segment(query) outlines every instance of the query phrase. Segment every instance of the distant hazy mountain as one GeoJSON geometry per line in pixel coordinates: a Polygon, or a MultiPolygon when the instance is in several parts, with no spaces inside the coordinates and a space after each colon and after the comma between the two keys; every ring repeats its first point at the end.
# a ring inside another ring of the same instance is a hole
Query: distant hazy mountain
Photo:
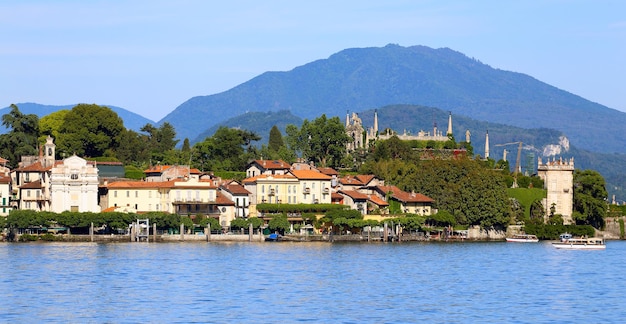
{"type": "MultiPolygon", "coordinates": [[[[582,149],[604,152],[626,152],[626,142],[623,137],[626,123],[626,114],[603,106],[549,85],[524,74],[495,69],[479,61],[447,48],[435,49],[422,46],[405,47],[389,45],[381,48],[362,48],[346,49],[325,59],[312,62],[285,72],[267,72],[225,92],[207,96],[194,97],[183,103],[158,123],[170,122],[176,129],[180,137],[194,138],[197,131],[248,111],[262,111],[289,109],[293,115],[311,119],[324,113],[330,116],[345,116],[345,111],[361,111],[394,104],[409,104],[436,107],[454,114],[469,116],[475,119],[527,128],[553,128],[567,133],[572,144],[582,149]]],[[[401,116],[399,122],[412,116],[401,116]]]]}
{"type": "Polygon", "coordinates": [[[268,112],[249,112],[242,115],[231,118],[212,127],[203,132],[194,139],[192,143],[202,141],[207,137],[211,137],[220,126],[224,126],[232,128],[239,128],[254,132],[261,137],[260,141],[252,143],[254,145],[259,146],[268,142],[270,129],[275,125],[279,128],[283,136],[285,136],[285,129],[288,124],[293,124],[299,126],[302,124],[303,119],[293,115],[288,110],[280,110],[282,111],[268,112]]]}
{"type": "MultiPolygon", "coordinates": [[[[155,125],[157,124],[155,122],[135,113],[129,111],[125,109],[118,107],[106,105],[100,105],[102,106],[106,106],[118,114],[118,115],[124,122],[124,127],[137,131],[146,124],[149,123],[155,125]]],[[[35,114],[40,118],[54,112],[65,109],[70,110],[78,104],[60,106],[46,105],[34,103],[20,103],[16,105],[23,114],[35,114]]],[[[1,116],[10,112],[10,107],[0,109],[0,116],[1,116]]],[[[6,132],[6,129],[0,125],[0,133],[6,132]]]]}

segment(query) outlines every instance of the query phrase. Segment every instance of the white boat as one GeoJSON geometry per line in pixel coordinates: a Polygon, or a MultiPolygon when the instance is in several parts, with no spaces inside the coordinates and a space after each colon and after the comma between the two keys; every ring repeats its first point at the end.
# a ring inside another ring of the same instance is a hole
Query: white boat
{"type": "Polygon", "coordinates": [[[591,237],[593,238],[570,238],[564,241],[552,243],[555,248],[559,249],[582,250],[602,250],[606,248],[606,246],[603,238],[591,237]]]}
{"type": "Polygon", "coordinates": [[[537,237],[535,235],[529,234],[516,234],[512,237],[507,237],[506,240],[508,242],[529,243],[535,243],[539,241],[537,237]]]}
{"type": "Polygon", "coordinates": [[[561,242],[564,242],[572,238],[572,235],[568,233],[564,233],[560,235],[560,238],[559,236],[561,242]]]}

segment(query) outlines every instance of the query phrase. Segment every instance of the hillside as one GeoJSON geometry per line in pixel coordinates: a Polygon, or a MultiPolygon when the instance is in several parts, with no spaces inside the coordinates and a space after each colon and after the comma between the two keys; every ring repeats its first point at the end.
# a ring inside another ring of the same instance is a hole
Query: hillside
{"type": "Polygon", "coordinates": [[[231,118],[210,128],[198,135],[192,143],[203,141],[207,137],[211,137],[220,126],[224,126],[232,128],[239,128],[248,130],[253,132],[260,136],[261,140],[252,144],[259,146],[268,142],[270,129],[275,125],[279,128],[283,136],[285,136],[285,129],[288,124],[292,124],[300,126],[302,123],[303,119],[293,115],[288,110],[281,110],[283,111],[269,112],[249,112],[242,115],[231,118]]]}
{"type": "MultiPolygon", "coordinates": [[[[102,105],[108,107],[112,110],[117,113],[120,118],[124,121],[124,126],[135,131],[139,131],[145,124],[149,123],[154,125],[156,123],[142,116],[122,108],[108,105],[102,105]]],[[[20,103],[16,105],[23,114],[35,114],[40,118],[54,112],[65,109],[70,110],[77,104],[60,106],[39,104],[35,103],[20,103]]],[[[0,116],[4,115],[10,112],[10,107],[0,109],[0,116]]],[[[0,126],[0,133],[6,132],[6,128],[0,126]]]]}
{"type": "Polygon", "coordinates": [[[626,152],[626,143],[622,136],[626,123],[626,114],[603,106],[549,85],[524,74],[496,69],[448,48],[434,49],[423,46],[403,47],[396,45],[388,45],[381,48],[359,48],[347,49],[323,59],[306,64],[287,72],[267,72],[225,92],[211,95],[194,97],[183,103],[158,123],[169,122],[176,127],[180,138],[194,138],[196,132],[249,111],[263,111],[287,109],[296,116],[312,119],[324,113],[330,116],[344,116],[346,110],[358,111],[396,104],[409,104],[436,107],[457,115],[471,116],[477,120],[510,125],[522,128],[553,128],[568,134],[570,141],[579,148],[602,152],[626,152]],[[191,120],[188,116],[203,116],[191,120]]]}

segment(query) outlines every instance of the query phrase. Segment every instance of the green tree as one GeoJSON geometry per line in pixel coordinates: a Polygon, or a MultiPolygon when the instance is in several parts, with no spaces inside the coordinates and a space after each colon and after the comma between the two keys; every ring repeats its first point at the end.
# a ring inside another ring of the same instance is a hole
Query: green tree
{"type": "Polygon", "coordinates": [[[145,133],[146,138],[144,138],[150,155],[149,159],[154,163],[171,164],[179,164],[181,159],[181,154],[174,149],[179,140],[176,140],[176,133],[174,128],[170,123],[166,122],[157,128],[151,124],[144,125],[140,130],[145,133]]]}
{"type": "Polygon", "coordinates": [[[243,171],[249,159],[254,154],[250,152],[252,141],[260,140],[259,136],[248,131],[232,128],[220,127],[212,137],[208,137],[203,141],[195,144],[192,150],[193,162],[201,168],[205,170],[222,171],[243,171]]]}
{"type": "Polygon", "coordinates": [[[37,115],[33,114],[22,114],[17,106],[13,104],[10,107],[10,112],[2,116],[2,125],[9,129],[8,133],[0,135],[0,152],[1,156],[9,160],[9,165],[16,167],[22,156],[31,155],[36,155],[38,150],[39,122],[37,115]]]}
{"type": "Polygon", "coordinates": [[[268,223],[268,228],[272,231],[277,231],[282,234],[283,234],[290,229],[290,224],[286,215],[287,214],[277,214],[272,217],[272,218],[268,223]]]}
{"type": "Polygon", "coordinates": [[[285,144],[283,140],[282,135],[280,131],[276,125],[274,125],[271,129],[269,134],[269,138],[268,147],[270,151],[277,152],[279,151],[282,146],[283,148],[285,144]]]}
{"type": "Polygon", "coordinates": [[[64,122],[65,116],[71,111],[66,109],[64,110],[60,110],[51,113],[43,117],[39,120],[39,124],[40,134],[39,143],[45,143],[47,136],[50,136],[54,138],[59,138],[59,131],[64,122]]]}
{"type": "Polygon", "coordinates": [[[76,154],[81,156],[94,157],[104,156],[107,150],[116,150],[119,144],[120,138],[124,128],[122,119],[113,111],[110,108],[93,104],[79,104],[65,115],[64,121],[59,130],[59,137],[57,140],[57,152],[69,155],[76,154]]]}
{"type": "Polygon", "coordinates": [[[150,154],[148,151],[147,143],[145,140],[145,136],[131,130],[124,129],[121,134],[118,147],[116,151],[116,157],[125,164],[133,164],[140,165],[146,163],[150,158],[150,154]]]}
{"type": "Polygon", "coordinates": [[[590,225],[599,229],[604,228],[605,223],[604,218],[606,217],[608,206],[606,201],[608,196],[605,180],[597,171],[589,170],[575,170],[574,175],[574,211],[578,212],[578,216],[575,220],[578,225],[590,225]]]}
{"type": "Polygon", "coordinates": [[[343,158],[346,153],[346,145],[349,140],[349,136],[345,133],[345,128],[338,117],[327,118],[325,114],[311,122],[304,120],[300,129],[295,128],[288,125],[286,129],[288,138],[287,142],[294,151],[301,152],[303,158],[309,161],[314,161],[317,165],[322,166],[339,167],[343,158]]]}

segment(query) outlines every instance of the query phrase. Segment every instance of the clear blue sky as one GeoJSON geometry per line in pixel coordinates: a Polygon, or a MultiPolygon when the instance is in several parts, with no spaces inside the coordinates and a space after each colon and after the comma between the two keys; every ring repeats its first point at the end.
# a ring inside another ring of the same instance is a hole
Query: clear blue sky
{"type": "Polygon", "coordinates": [[[287,71],[317,59],[323,59],[345,48],[383,46],[391,42],[404,46],[423,45],[435,48],[448,47],[499,69],[525,73],[554,86],[615,109],[626,111],[626,1],[567,1],[563,0],[527,1],[364,0],[352,1],[183,1],[144,0],[130,1],[72,1],[0,0],[0,107],[22,102],[56,105],[87,103],[118,106],[158,121],[190,97],[220,93],[267,71],[287,71]]]}

